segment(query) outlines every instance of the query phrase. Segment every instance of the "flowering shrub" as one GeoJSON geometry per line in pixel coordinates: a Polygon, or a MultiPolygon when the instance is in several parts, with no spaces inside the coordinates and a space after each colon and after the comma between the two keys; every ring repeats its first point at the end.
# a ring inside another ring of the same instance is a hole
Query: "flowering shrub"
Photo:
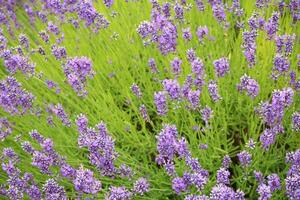
{"type": "Polygon", "coordinates": [[[44,0],[0,1],[0,107],[0,199],[29,199],[38,200],[91,199],[119,200],[142,199],[232,200],[257,199],[261,200],[276,199],[300,200],[300,55],[299,34],[300,4],[298,0],[247,0],[189,0],[167,1],[152,0],[148,1],[130,0],[121,1],[107,0],[100,1],[82,0],[44,0]]]}

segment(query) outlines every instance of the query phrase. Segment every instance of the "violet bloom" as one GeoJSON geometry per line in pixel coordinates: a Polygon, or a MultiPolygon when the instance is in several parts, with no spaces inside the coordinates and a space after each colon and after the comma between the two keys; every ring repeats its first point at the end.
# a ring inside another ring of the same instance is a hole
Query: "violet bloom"
{"type": "Polygon", "coordinates": [[[51,21],[49,21],[48,24],[47,30],[51,33],[55,35],[59,35],[60,31],[58,27],[51,21]]]}
{"type": "Polygon", "coordinates": [[[221,3],[217,3],[218,4],[214,4],[212,7],[213,11],[213,14],[216,19],[219,23],[221,23],[226,21],[226,15],[224,7],[225,6],[221,3]]]}
{"type": "Polygon", "coordinates": [[[198,10],[200,11],[204,11],[205,9],[205,5],[203,1],[204,0],[195,0],[196,5],[198,10]]]}
{"type": "Polygon", "coordinates": [[[177,57],[175,57],[171,62],[171,70],[173,73],[173,74],[177,75],[181,73],[182,69],[181,70],[182,60],[177,57]]]}
{"type": "Polygon", "coordinates": [[[67,200],[67,197],[63,187],[58,185],[56,181],[53,179],[48,179],[44,185],[43,186],[43,191],[45,196],[45,200],[67,200]]]}
{"type": "Polygon", "coordinates": [[[244,151],[241,152],[237,154],[239,160],[243,168],[244,168],[248,167],[251,163],[252,159],[252,157],[250,153],[244,150],[244,151]]]}
{"type": "Polygon", "coordinates": [[[286,73],[290,68],[290,62],[287,58],[280,54],[277,54],[274,59],[274,63],[273,72],[278,73],[280,75],[286,73]]]}
{"type": "Polygon", "coordinates": [[[10,56],[5,58],[4,63],[4,65],[9,73],[11,74],[15,74],[18,70],[22,72],[24,74],[30,76],[34,74],[35,68],[35,64],[30,62],[28,58],[20,55],[10,55],[10,56]]]}
{"type": "Polygon", "coordinates": [[[155,74],[159,72],[158,71],[155,60],[154,58],[150,58],[148,61],[148,64],[151,70],[151,72],[155,74]]]}
{"type": "Polygon", "coordinates": [[[299,169],[300,165],[300,149],[298,149],[294,152],[291,152],[287,153],[286,158],[286,162],[290,164],[292,164],[291,165],[286,177],[285,182],[286,196],[291,199],[299,199],[300,183],[299,169]]]}
{"type": "Polygon", "coordinates": [[[195,58],[192,62],[191,64],[192,68],[192,72],[198,76],[202,76],[203,75],[205,71],[205,67],[203,61],[199,58],[195,58]]]}
{"type": "Polygon", "coordinates": [[[226,169],[230,168],[229,167],[232,162],[231,157],[230,159],[229,155],[225,155],[223,158],[222,163],[222,167],[226,169]]]}
{"type": "Polygon", "coordinates": [[[86,84],[87,80],[87,77],[93,77],[94,73],[92,66],[91,60],[85,57],[76,57],[72,59],[68,59],[67,63],[63,66],[64,72],[68,82],[72,87],[79,97],[80,96],[84,96],[88,93],[85,89],[86,84]]]}
{"type": "Polygon", "coordinates": [[[216,102],[222,99],[222,98],[219,94],[218,86],[216,82],[217,81],[210,80],[208,84],[208,88],[209,94],[211,98],[214,102],[216,102]]]}
{"type": "Polygon", "coordinates": [[[33,102],[35,98],[32,94],[23,89],[22,86],[15,78],[11,77],[7,77],[5,80],[1,80],[0,83],[0,104],[1,106],[4,110],[12,115],[20,115],[24,114],[29,110],[32,108],[33,102]]]}
{"type": "Polygon", "coordinates": [[[194,49],[192,48],[190,49],[188,49],[187,52],[187,59],[189,63],[192,63],[196,58],[196,53],[194,49]]]}
{"type": "Polygon", "coordinates": [[[243,42],[242,46],[243,50],[243,53],[248,63],[248,67],[253,67],[256,63],[256,48],[257,50],[256,43],[257,34],[256,30],[255,30],[248,32],[244,32],[242,33],[243,37],[243,42]]]}
{"type": "Polygon", "coordinates": [[[175,100],[179,98],[180,98],[180,92],[181,92],[179,83],[178,82],[176,79],[172,80],[173,79],[164,79],[162,83],[165,91],[168,93],[171,99],[175,100]]]}
{"type": "Polygon", "coordinates": [[[269,19],[267,23],[266,24],[265,29],[268,35],[268,39],[273,39],[273,38],[276,34],[278,30],[279,24],[279,13],[277,12],[273,12],[271,17],[269,19]]]}
{"type": "Polygon", "coordinates": [[[279,176],[276,174],[272,174],[268,176],[267,179],[268,186],[270,187],[272,193],[273,192],[276,190],[280,190],[281,189],[281,185],[279,176]]]}
{"type": "Polygon", "coordinates": [[[244,193],[240,190],[234,191],[231,187],[227,186],[224,184],[216,184],[212,189],[210,194],[210,198],[209,199],[213,200],[230,199],[240,200],[244,200],[244,193]]]}
{"type": "Polygon", "coordinates": [[[187,97],[191,105],[192,109],[194,109],[194,110],[199,107],[200,97],[201,91],[199,90],[194,90],[196,91],[190,90],[189,89],[188,95],[187,97]]]}
{"type": "Polygon", "coordinates": [[[178,194],[179,194],[186,191],[187,187],[187,185],[186,185],[184,180],[182,179],[184,178],[179,177],[175,177],[172,181],[172,189],[178,194]]]}
{"type": "Polygon", "coordinates": [[[103,0],[104,5],[108,8],[109,8],[113,5],[114,1],[115,0],[103,0]]]}
{"type": "Polygon", "coordinates": [[[20,45],[21,45],[26,49],[28,50],[29,48],[29,40],[27,36],[23,34],[20,34],[19,37],[19,41],[20,45]]]}
{"type": "Polygon", "coordinates": [[[185,41],[190,41],[192,38],[192,34],[189,26],[188,28],[182,29],[182,35],[183,39],[187,40],[185,41]]]}
{"type": "Polygon", "coordinates": [[[91,128],[87,127],[88,120],[83,114],[77,117],[76,122],[79,134],[78,140],[78,144],[80,148],[87,147],[89,151],[89,155],[90,163],[96,166],[102,175],[109,176],[113,176],[116,172],[116,168],[114,163],[118,155],[115,149],[114,141],[111,136],[110,136],[105,124],[101,122],[94,127],[96,128],[91,128]]]}
{"type": "Polygon", "coordinates": [[[293,50],[293,44],[296,37],[297,36],[295,34],[291,35],[284,34],[286,35],[276,36],[275,37],[276,48],[276,52],[279,54],[282,54],[286,56],[292,55],[291,54],[293,50]]]}
{"type": "Polygon", "coordinates": [[[137,98],[141,99],[142,95],[142,93],[138,85],[134,83],[133,83],[131,87],[131,91],[134,93],[137,98]]]}
{"type": "Polygon", "coordinates": [[[221,184],[219,183],[228,185],[230,184],[230,180],[229,179],[230,173],[227,169],[223,168],[220,168],[217,172],[217,183],[219,184],[221,184]]]}
{"type": "Polygon", "coordinates": [[[292,115],[292,129],[295,131],[300,131],[300,113],[298,112],[294,112],[292,115]]]}
{"type": "Polygon", "coordinates": [[[255,98],[258,94],[260,89],[259,84],[253,79],[245,74],[240,78],[240,82],[241,83],[237,84],[237,89],[241,92],[246,91],[248,96],[252,97],[250,98],[255,98]]]}
{"type": "Polygon", "coordinates": [[[149,187],[150,185],[148,181],[146,180],[148,179],[143,178],[139,178],[134,184],[133,188],[133,192],[136,194],[143,195],[143,194],[148,192],[149,191],[149,187]]]}
{"type": "Polygon", "coordinates": [[[8,136],[12,133],[12,129],[11,125],[7,119],[5,118],[0,118],[0,141],[2,141],[8,136]]]}
{"type": "Polygon", "coordinates": [[[227,74],[229,70],[229,59],[225,57],[218,59],[213,62],[215,71],[217,76],[220,77],[221,77],[225,76],[226,72],[227,74]]]}
{"type": "Polygon", "coordinates": [[[182,6],[180,4],[176,3],[174,7],[175,17],[175,18],[179,19],[183,19],[184,18],[183,14],[184,16],[184,11],[182,6]]]}
{"type": "Polygon", "coordinates": [[[271,145],[275,142],[276,137],[278,134],[283,132],[283,127],[281,125],[277,125],[277,126],[270,128],[265,129],[263,133],[260,136],[260,142],[261,142],[264,149],[267,150],[268,150],[271,145]]]}
{"type": "Polygon", "coordinates": [[[204,121],[206,126],[208,126],[210,119],[214,118],[213,117],[213,112],[210,107],[206,106],[204,108],[200,110],[201,116],[203,120],[204,121]]]}
{"type": "Polygon", "coordinates": [[[145,122],[150,122],[150,117],[149,117],[147,109],[145,105],[143,104],[142,104],[139,109],[139,111],[142,117],[145,122]]]}
{"type": "Polygon", "coordinates": [[[105,200],[128,200],[132,199],[132,193],[125,188],[124,186],[118,187],[112,187],[114,186],[110,187],[108,192],[106,196],[105,195],[105,200]]]}
{"type": "Polygon", "coordinates": [[[167,99],[165,93],[166,92],[161,91],[160,92],[156,92],[154,95],[154,102],[156,106],[158,115],[161,115],[162,116],[167,114],[168,110],[167,103],[167,99]]]}
{"type": "Polygon", "coordinates": [[[55,57],[56,60],[60,60],[67,57],[66,49],[63,47],[61,47],[54,45],[50,48],[52,49],[52,53],[55,57]]]}
{"type": "Polygon", "coordinates": [[[198,38],[199,42],[202,42],[204,37],[208,35],[209,31],[207,27],[205,26],[201,27],[201,26],[197,28],[196,34],[198,38]]]}
{"type": "Polygon", "coordinates": [[[71,122],[68,115],[65,111],[62,105],[60,104],[52,105],[52,103],[49,107],[50,114],[52,113],[56,115],[61,121],[65,126],[69,127],[71,126],[71,122]]]}
{"type": "Polygon", "coordinates": [[[92,171],[83,168],[83,166],[79,166],[81,167],[77,170],[76,171],[75,178],[73,181],[74,186],[77,191],[89,194],[95,194],[101,190],[101,182],[95,179],[92,171]]]}
{"type": "Polygon", "coordinates": [[[267,200],[271,198],[272,196],[272,194],[270,186],[267,185],[263,183],[262,183],[258,186],[257,191],[259,195],[259,196],[258,200],[267,200]]]}

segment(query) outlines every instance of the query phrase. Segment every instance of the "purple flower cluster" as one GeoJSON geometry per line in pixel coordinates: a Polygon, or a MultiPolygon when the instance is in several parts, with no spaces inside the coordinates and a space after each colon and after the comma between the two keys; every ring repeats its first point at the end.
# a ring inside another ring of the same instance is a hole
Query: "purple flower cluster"
{"type": "Polygon", "coordinates": [[[67,63],[63,66],[64,72],[68,82],[72,87],[79,97],[80,96],[84,96],[88,93],[85,89],[86,84],[87,80],[87,77],[93,77],[94,73],[92,66],[91,60],[85,57],[76,57],[72,59],[68,59],[67,63]]]}
{"type": "Polygon", "coordinates": [[[151,72],[155,74],[159,72],[158,71],[155,60],[154,58],[150,58],[148,61],[148,64],[150,68],[151,72]]]}
{"type": "Polygon", "coordinates": [[[54,45],[50,48],[52,49],[52,53],[56,59],[57,60],[62,60],[62,59],[67,57],[66,49],[64,47],[60,47],[56,45],[54,45]]]}
{"type": "Polygon", "coordinates": [[[0,83],[0,104],[1,106],[4,110],[12,115],[17,115],[24,114],[32,108],[33,101],[35,98],[32,94],[23,89],[21,84],[13,77],[8,76],[5,80],[1,80],[0,83]]]}
{"type": "Polygon", "coordinates": [[[291,35],[290,35],[284,34],[286,35],[277,36],[275,37],[276,49],[277,47],[276,51],[278,54],[282,54],[286,56],[290,55],[291,54],[293,50],[293,46],[295,38],[296,38],[295,34],[291,35]]]}
{"type": "Polygon", "coordinates": [[[241,92],[246,91],[248,96],[252,97],[250,98],[255,98],[258,94],[260,89],[259,84],[253,79],[247,75],[245,74],[240,78],[240,82],[237,86],[238,92],[239,90],[241,92]]]}
{"type": "Polygon", "coordinates": [[[29,59],[21,55],[15,54],[17,55],[10,54],[4,58],[4,65],[9,73],[13,75],[14,74],[19,70],[20,71],[24,74],[30,76],[34,74],[35,68],[35,64],[30,62],[29,63],[29,59]]]}
{"type": "Polygon", "coordinates": [[[5,118],[0,118],[0,141],[2,141],[8,136],[12,133],[12,128],[10,122],[5,118]]]}
{"type": "Polygon", "coordinates": [[[115,150],[114,141],[109,134],[105,124],[102,121],[93,128],[88,127],[88,120],[85,115],[80,114],[77,118],[76,122],[79,134],[78,142],[79,148],[87,147],[89,150],[89,157],[91,164],[95,165],[101,173],[106,176],[112,176],[116,174],[117,170],[114,163],[116,158],[118,157],[118,153],[115,150]]]}
{"type": "Polygon", "coordinates": [[[48,110],[49,114],[53,114],[55,115],[61,120],[62,124],[68,127],[72,126],[71,125],[71,122],[68,115],[65,111],[62,105],[60,104],[55,104],[57,105],[50,104],[48,108],[48,110]]]}
{"type": "Polygon", "coordinates": [[[181,70],[182,61],[183,60],[181,60],[177,57],[175,57],[171,62],[171,70],[173,74],[178,75],[181,73],[182,69],[181,70]]]}
{"type": "Polygon", "coordinates": [[[256,30],[253,30],[249,32],[243,32],[243,42],[242,46],[243,50],[243,53],[248,63],[248,67],[253,67],[256,63],[256,40],[257,34],[256,30]]]}
{"type": "Polygon", "coordinates": [[[237,154],[237,156],[243,168],[244,168],[248,167],[251,163],[252,161],[252,157],[250,153],[244,150],[244,151],[241,152],[237,154]]]}
{"type": "Polygon", "coordinates": [[[300,195],[300,149],[298,149],[294,152],[291,152],[287,153],[286,158],[286,162],[290,164],[292,164],[291,165],[287,174],[287,176],[285,179],[285,185],[286,193],[287,197],[293,200],[299,199],[300,195]]]}
{"type": "Polygon", "coordinates": [[[277,74],[279,75],[283,75],[281,74],[287,73],[290,68],[290,62],[287,57],[284,56],[280,54],[276,54],[276,56],[274,58],[273,76],[274,78],[275,76],[276,78],[277,74]]]}
{"type": "Polygon", "coordinates": [[[134,83],[133,83],[131,87],[131,90],[136,97],[140,99],[142,97],[142,93],[138,85],[134,83]]]}
{"type": "Polygon", "coordinates": [[[18,169],[16,165],[19,163],[19,158],[16,154],[12,148],[4,148],[3,152],[2,163],[2,167],[3,171],[7,174],[8,178],[7,183],[1,187],[1,193],[5,198],[5,196],[9,198],[10,199],[23,199],[25,195],[26,194],[29,198],[34,200],[38,200],[42,199],[42,194],[36,183],[32,174],[25,172],[22,177],[22,175],[20,169],[18,169]]]}
{"type": "Polygon", "coordinates": [[[174,191],[178,194],[186,191],[190,186],[194,185],[198,190],[202,190],[206,184],[208,180],[208,172],[202,168],[200,164],[197,159],[192,157],[191,153],[188,149],[187,145],[187,141],[183,138],[179,139],[177,129],[175,125],[165,125],[157,137],[157,148],[158,154],[156,158],[158,165],[164,166],[168,174],[173,177],[172,183],[172,187],[174,191]],[[183,176],[181,177],[176,174],[174,162],[175,162],[176,158],[185,160],[186,166],[190,168],[191,172],[185,172],[183,176]]]}
{"type": "Polygon", "coordinates": [[[166,95],[164,91],[159,91],[154,94],[154,102],[156,106],[158,115],[161,115],[162,116],[167,114],[168,110],[167,99],[166,95]]]}
{"type": "Polygon", "coordinates": [[[296,112],[292,114],[292,129],[295,131],[300,131],[300,113],[298,112],[296,112]]]}
{"type": "Polygon", "coordinates": [[[162,83],[165,91],[167,92],[172,100],[176,100],[176,99],[180,98],[181,94],[180,93],[181,91],[180,86],[177,80],[176,79],[172,80],[174,79],[164,79],[162,83]]]}
{"type": "Polygon", "coordinates": [[[268,21],[265,25],[265,29],[268,35],[268,39],[273,39],[275,36],[278,30],[279,24],[279,17],[280,17],[278,12],[273,12],[271,17],[270,17],[268,21]]]}
{"type": "Polygon", "coordinates": [[[44,185],[43,186],[43,191],[45,196],[45,200],[67,200],[67,197],[65,192],[64,187],[58,185],[58,183],[53,179],[48,179],[44,185]]]}
{"type": "Polygon", "coordinates": [[[81,167],[77,170],[76,171],[75,178],[73,181],[74,186],[76,190],[80,193],[95,194],[101,190],[101,182],[95,179],[93,175],[93,172],[87,169],[84,169],[83,166],[79,166],[81,167]]]}
{"type": "MultiPolygon", "coordinates": [[[[178,35],[176,26],[172,23],[164,13],[161,8],[159,4],[154,1],[152,3],[153,5],[151,15],[151,21],[149,22],[147,21],[143,22],[138,26],[137,31],[141,36],[144,40],[148,37],[150,38],[150,42],[157,44],[158,48],[163,55],[173,52],[176,50],[177,40],[178,35]]],[[[183,11],[179,5],[180,4],[176,4],[174,8],[176,11],[176,17],[179,18],[183,15],[183,11]]]]}
{"type": "Polygon", "coordinates": [[[218,86],[216,82],[217,81],[210,80],[208,84],[208,88],[209,94],[211,98],[214,102],[216,102],[222,99],[222,98],[219,94],[218,86]]]}
{"type": "Polygon", "coordinates": [[[225,57],[223,57],[219,59],[214,61],[213,63],[214,65],[215,72],[218,77],[222,77],[225,76],[226,72],[227,74],[229,70],[229,59],[225,57]]]}
{"type": "Polygon", "coordinates": [[[205,26],[201,27],[198,27],[196,33],[197,36],[200,43],[201,42],[202,43],[203,42],[203,38],[208,35],[209,31],[207,27],[205,26]]]}

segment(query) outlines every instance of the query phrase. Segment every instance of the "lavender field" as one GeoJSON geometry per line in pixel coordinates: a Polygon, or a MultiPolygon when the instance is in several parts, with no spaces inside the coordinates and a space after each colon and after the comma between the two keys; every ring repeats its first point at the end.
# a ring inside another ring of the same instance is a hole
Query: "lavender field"
{"type": "Polygon", "coordinates": [[[60,200],[73,199],[136,200],[140,199],[157,200],[233,200],[255,199],[262,200],[300,200],[300,0],[294,0],[95,0],[0,0],[0,199],[60,200]]]}

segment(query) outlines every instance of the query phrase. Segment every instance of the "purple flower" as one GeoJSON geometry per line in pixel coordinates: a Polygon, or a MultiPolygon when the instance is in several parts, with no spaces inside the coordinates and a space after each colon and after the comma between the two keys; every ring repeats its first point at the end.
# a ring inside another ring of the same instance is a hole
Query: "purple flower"
{"type": "Polygon", "coordinates": [[[155,60],[153,59],[155,58],[151,58],[148,60],[148,64],[151,70],[151,72],[155,74],[159,72],[158,71],[155,60]]]}
{"type": "Polygon", "coordinates": [[[199,76],[202,76],[204,73],[205,68],[204,65],[203,61],[199,58],[195,58],[192,62],[191,64],[192,68],[192,72],[195,74],[199,76]]]}
{"type": "Polygon", "coordinates": [[[187,52],[187,59],[189,63],[192,63],[196,58],[196,54],[194,49],[192,48],[190,49],[188,49],[187,52]]]}
{"type": "Polygon", "coordinates": [[[279,176],[276,174],[272,174],[268,176],[267,179],[268,186],[270,187],[272,193],[273,192],[276,190],[280,190],[281,189],[281,185],[279,176]]]}
{"type": "Polygon", "coordinates": [[[201,0],[195,0],[196,5],[198,10],[200,11],[204,11],[205,9],[205,5],[203,1],[201,0]]]}
{"type": "Polygon", "coordinates": [[[2,141],[8,136],[12,133],[12,128],[10,122],[5,118],[0,118],[0,141],[2,141]]]}
{"type": "MultiPolygon", "coordinates": [[[[292,129],[295,131],[300,131],[300,113],[298,112],[294,112],[292,115],[292,129]]],[[[1,128],[1,124],[0,126],[1,128]]]]}
{"type": "Polygon", "coordinates": [[[189,26],[188,28],[182,29],[183,34],[182,35],[183,39],[187,40],[185,41],[190,41],[192,38],[192,34],[189,26]]]}
{"type": "Polygon", "coordinates": [[[266,24],[265,29],[268,35],[268,39],[273,39],[273,38],[276,34],[278,30],[279,24],[279,17],[280,17],[278,12],[273,12],[271,17],[269,19],[267,23],[266,24]]]}
{"type": "Polygon", "coordinates": [[[279,54],[284,54],[286,56],[290,55],[292,53],[293,49],[293,44],[296,37],[294,33],[293,35],[287,35],[277,36],[275,37],[275,41],[277,49],[276,52],[279,54]]]}
{"type": "Polygon", "coordinates": [[[243,50],[243,53],[248,63],[248,67],[253,67],[256,63],[256,45],[257,31],[255,30],[253,30],[249,32],[244,32],[242,33],[243,37],[243,42],[242,46],[243,50]]]}
{"type": "Polygon", "coordinates": [[[264,178],[263,174],[259,171],[254,171],[254,176],[257,182],[258,181],[260,184],[264,182],[264,178]]]}
{"type": "Polygon", "coordinates": [[[68,115],[65,111],[62,105],[60,104],[52,105],[51,103],[49,106],[49,110],[50,114],[54,114],[60,119],[63,124],[64,125],[68,127],[72,126],[71,125],[71,122],[68,115]]]}
{"type": "Polygon", "coordinates": [[[223,168],[228,169],[231,163],[232,162],[230,157],[228,156],[230,155],[226,155],[223,157],[222,166],[223,168]]]}
{"type": "Polygon", "coordinates": [[[109,8],[113,5],[114,1],[115,0],[103,0],[104,5],[109,8]]]}
{"type": "Polygon", "coordinates": [[[204,36],[207,36],[209,32],[208,28],[205,26],[201,27],[201,26],[197,28],[196,34],[200,43],[201,41],[202,43],[204,36]]]}
{"type": "Polygon", "coordinates": [[[7,70],[10,74],[15,74],[18,70],[22,72],[24,74],[30,76],[34,74],[35,69],[35,65],[34,63],[30,63],[28,58],[25,57],[20,55],[11,55],[7,57],[6,57],[4,61],[4,64],[7,70]]]}
{"type": "Polygon", "coordinates": [[[142,117],[145,122],[150,122],[150,118],[148,114],[146,106],[143,104],[142,104],[139,109],[139,111],[142,117]]]}
{"type": "Polygon", "coordinates": [[[262,200],[267,200],[271,198],[272,196],[272,194],[270,186],[267,185],[263,183],[262,183],[258,186],[257,191],[259,195],[259,198],[257,199],[262,200]]]}
{"type": "Polygon", "coordinates": [[[183,181],[183,178],[179,177],[175,177],[172,181],[172,189],[178,194],[182,193],[180,192],[185,192],[187,188],[187,184],[186,186],[184,179],[183,181]]]}
{"type": "Polygon", "coordinates": [[[174,7],[175,17],[175,18],[179,19],[183,19],[184,18],[183,14],[184,16],[184,11],[182,6],[180,4],[176,3],[174,7]]]}
{"type": "Polygon", "coordinates": [[[211,98],[214,102],[216,102],[222,99],[223,98],[219,95],[218,86],[216,82],[217,81],[210,80],[208,84],[208,88],[209,94],[211,98]]]}
{"type": "Polygon", "coordinates": [[[215,4],[212,6],[213,12],[213,14],[216,19],[219,23],[225,22],[226,20],[226,15],[224,7],[225,6],[221,3],[217,3],[219,4],[215,4]]]}
{"type": "Polygon", "coordinates": [[[187,97],[191,105],[192,109],[194,109],[194,110],[199,107],[200,98],[200,94],[201,94],[200,90],[194,90],[196,91],[190,90],[189,89],[188,95],[187,97]]]}
{"type": "Polygon", "coordinates": [[[290,62],[287,58],[280,54],[277,54],[274,58],[274,65],[273,69],[274,73],[279,73],[279,75],[286,73],[289,70],[290,66],[290,62]]]}
{"type": "Polygon", "coordinates": [[[221,77],[225,76],[226,72],[227,74],[229,70],[229,62],[228,58],[224,57],[219,59],[213,62],[215,71],[217,76],[220,77],[221,77]]]}
{"type": "Polygon", "coordinates": [[[56,60],[61,60],[62,58],[66,58],[67,56],[66,49],[63,47],[59,47],[55,45],[54,44],[51,48],[52,50],[52,54],[55,56],[56,60]]]}
{"type": "Polygon", "coordinates": [[[130,200],[132,197],[132,193],[126,189],[126,188],[122,186],[123,187],[111,187],[110,186],[109,191],[105,197],[105,200],[130,200]]]}
{"type": "Polygon", "coordinates": [[[251,154],[244,150],[244,151],[241,152],[237,154],[239,160],[243,168],[245,168],[249,166],[251,164],[252,158],[251,154]]]}
{"type": "Polygon", "coordinates": [[[203,120],[204,121],[206,126],[208,126],[209,122],[209,120],[213,118],[213,112],[210,107],[206,106],[204,108],[200,110],[201,116],[203,120]]]}
{"type": "Polygon", "coordinates": [[[88,93],[85,89],[87,78],[88,76],[91,77],[94,75],[94,71],[92,69],[92,65],[91,60],[85,57],[76,57],[72,59],[68,59],[67,63],[63,66],[64,71],[65,75],[67,78],[68,82],[72,87],[79,97],[80,96],[84,96],[88,93]]]}
{"type": "Polygon", "coordinates": [[[134,83],[133,83],[131,87],[131,91],[135,94],[136,97],[140,99],[142,96],[141,90],[140,89],[138,85],[134,83]]]}
{"type": "Polygon", "coordinates": [[[51,33],[57,35],[59,35],[60,31],[58,27],[51,21],[49,21],[48,24],[47,30],[51,33]]]}
{"type": "Polygon", "coordinates": [[[220,183],[223,184],[229,185],[230,181],[229,179],[230,173],[228,170],[224,168],[220,168],[217,172],[217,183],[220,184],[220,183]]]}
{"type": "Polygon", "coordinates": [[[212,189],[210,194],[210,198],[209,199],[213,200],[230,199],[240,200],[244,200],[244,193],[242,191],[238,190],[236,192],[231,188],[227,186],[224,184],[216,184],[212,189]]]}
{"type": "Polygon", "coordinates": [[[259,86],[259,84],[253,79],[245,74],[240,78],[240,82],[241,83],[237,84],[237,89],[241,92],[246,91],[248,96],[252,97],[250,98],[255,98],[258,94],[260,89],[259,86]]]}
{"type": "Polygon", "coordinates": [[[75,178],[73,181],[74,186],[77,191],[89,194],[95,194],[101,190],[101,182],[95,179],[93,175],[93,172],[87,169],[84,169],[83,166],[79,166],[81,167],[77,170],[76,171],[75,178]]]}
{"type": "Polygon", "coordinates": [[[149,187],[150,185],[148,181],[146,180],[148,179],[143,178],[139,178],[134,184],[133,188],[133,192],[136,194],[143,195],[145,193],[149,191],[149,187]]]}
{"type": "Polygon", "coordinates": [[[160,116],[166,115],[168,111],[167,104],[167,99],[165,93],[166,92],[161,91],[159,92],[154,93],[154,102],[156,106],[158,115],[162,115],[160,116]]]}
{"type": "Polygon", "coordinates": [[[29,110],[32,108],[33,101],[35,98],[32,94],[23,89],[22,86],[15,78],[11,77],[7,77],[5,80],[1,80],[0,83],[0,104],[1,106],[4,110],[12,115],[20,115],[24,114],[29,110]]]}
{"type": "Polygon", "coordinates": [[[29,49],[29,41],[28,37],[24,34],[20,34],[19,37],[19,41],[20,45],[22,45],[25,49],[29,49]]]}
{"type": "Polygon", "coordinates": [[[67,196],[66,195],[63,187],[58,185],[56,181],[53,179],[48,179],[44,185],[43,186],[43,190],[45,197],[46,200],[67,200],[67,196]]]}
{"type": "Polygon", "coordinates": [[[171,62],[171,70],[173,73],[173,74],[177,75],[181,73],[182,69],[181,70],[182,61],[183,60],[181,60],[177,57],[175,57],[171,62]]]}

